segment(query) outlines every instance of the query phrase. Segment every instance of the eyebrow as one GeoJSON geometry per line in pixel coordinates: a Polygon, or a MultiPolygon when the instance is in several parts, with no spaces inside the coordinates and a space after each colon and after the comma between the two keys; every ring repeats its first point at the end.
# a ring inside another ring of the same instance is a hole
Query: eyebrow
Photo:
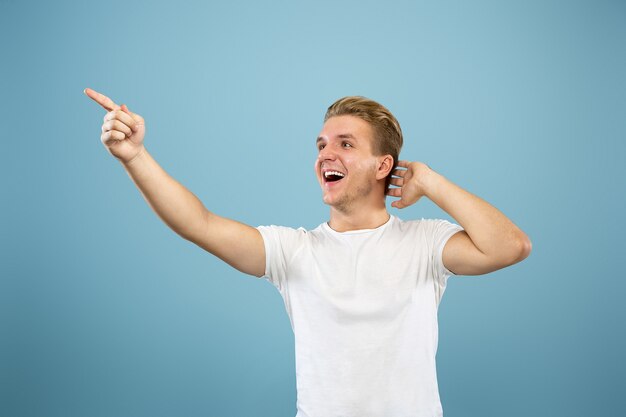
{"type": "MultiPolygon", "coordinates": [[[[337,135],[337,138],[342,139],[356,139],[353,135],[349,133],[344,133],[346,134],[341,134],[337,135]]],[[[325,137],[319,136],[316,141],[316,146],[320,141],[325,140],[325,137]]]]}

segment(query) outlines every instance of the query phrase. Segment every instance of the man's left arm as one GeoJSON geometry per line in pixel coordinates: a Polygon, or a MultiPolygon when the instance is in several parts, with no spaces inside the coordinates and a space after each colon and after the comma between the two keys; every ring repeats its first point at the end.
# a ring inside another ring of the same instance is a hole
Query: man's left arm
{"type": "Polygon", "coordinates": [[[413,204],[423,196],[427,197],[457,221],[465,229],[450,237],[443,250],[442,258],[445,268],[458,275],[477,275],[489,273],[524,260],[531,252],[532,245],[528,236],[500,211],[482,199],[461,188],[433,170],[424,163],[417,162],[400,161],[390,184],[400,187],[390,189],[388,195],[402,198],[392,203],[392,207],[403,208],[413,204]]]}

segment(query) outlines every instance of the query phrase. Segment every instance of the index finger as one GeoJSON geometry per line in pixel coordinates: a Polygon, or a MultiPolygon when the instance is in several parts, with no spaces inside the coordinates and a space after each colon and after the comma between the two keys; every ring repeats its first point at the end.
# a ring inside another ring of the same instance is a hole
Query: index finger
{"type": "Polygon", "coordinates": [[[397,164],[398,167],[407,168],[408,168],[409,164],[409,161],[403,160],[399,160],[397,164]]]}
{"type": "Polygon", "coordinates": [[[111,111],[119,108],[119,106],[108,97],[89,88],[87,88],[83,91],[86,95],[99,104],[108,111],[111,111]]]}

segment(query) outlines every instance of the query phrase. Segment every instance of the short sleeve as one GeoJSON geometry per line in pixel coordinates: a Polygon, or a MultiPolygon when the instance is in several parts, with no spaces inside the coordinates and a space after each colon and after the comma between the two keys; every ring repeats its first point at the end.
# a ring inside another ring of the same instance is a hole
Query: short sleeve
{"type": "Polygon", "coordinates": [[[257,228],[263,237],[266,259],[266,263],[264,275],[262,278],[266,279],[282,292],[286,282],[290,263],[294,253],[302,246],[304,234],[306,233],[304,229],[296,229],[280,226],[258,226],[257,228]]]}
{"type": "Polygon", "coordinates": [[[430,220],[431,224],[430,232],[431,231],[432,252],[433,270],[436,276],[435,277],[441,285],[445,286],[448,278],[455,273],[450,271],[444,266],[442,256],[444,247],[449,239],[458,232],[464,230],[461,226],[458,225],[445,220],[435,219],[437,220],[430,220]]]}

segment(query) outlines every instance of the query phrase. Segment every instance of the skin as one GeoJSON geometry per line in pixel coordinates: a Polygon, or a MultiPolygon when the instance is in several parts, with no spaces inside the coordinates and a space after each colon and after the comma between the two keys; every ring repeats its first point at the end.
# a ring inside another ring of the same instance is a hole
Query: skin
{"type": "MultiPolygon", "coordinates": [[[[189,240],[243,272],[257,276],[265,275],[265,251],[262,238],[257,229],[217,215],[207,210],[197,197],[167,174],[150,155],[144,146],[145,126],[143,117],[130,111],[126,105],[119,106],[107,97],[88,88],[84,93],[107,111],[102,128],[101,141],[110,153],[119,160],[150,206],[165,223],[185,239],[189,240]]],[[[443,264],[451,271],[459,275],[477,275],[495,271],[523,260],[530,254],[532,245],[527,235],[501,212],[482,199],[466,191],[421,162],[399,161],[391,182],[394,187],[386,194],[397,199],[390,205],[399,209],[409,207],[424,197],[429,198],[465,229],[450,237],[443,250],[443,264]]],[[[375,155],[372,151],[373,131],[367,122],[352,116],[336,116],[326,121],[317,139],[318,153],[314,166],[325,204],[330,206],[329,226],[338,232],[376,228],[390,219],[385,203],[385,180],[393,168],[393,158],[389,155],[375,155]],[[346,177],[335,183],[328,183],[322,174],[326,169],[344,173],[346,177]]]]}
{"type": "Polygon", "coordinates": [[[393,158],[389,155],[373,155],[372,147],[373,130],[369,124],[361,119],[351,116],[336,116],[326,121],[317,139],[318,156],[314,165],[315,172],[323,194],[323,202],[330,206],[330,218],[329,225],[336,231],[342,231],[376,228],[390,219],[385,206],[385,180],[393,166],[393,158]],[[337,182],[327,182],[323,176],[323,170],[334,170],[344,173],[345,177],[337,182]]]}
{"type": "Polygon", "coordinates": [[[265,251],[262,237],[257,229],[210,212],[195,195],[165,172],[149,153],[144,144],[145,127],[143,118],[132,112],[124,105],[120,106],[107,97],[91,89],[86,89],[84,93],[107,111],[102,128],[101,141],[107,149],[121,164],[155,213],[173,230],[183,238],[194,243],[242,272],[261,277],[265,271],[265,251]]]}

